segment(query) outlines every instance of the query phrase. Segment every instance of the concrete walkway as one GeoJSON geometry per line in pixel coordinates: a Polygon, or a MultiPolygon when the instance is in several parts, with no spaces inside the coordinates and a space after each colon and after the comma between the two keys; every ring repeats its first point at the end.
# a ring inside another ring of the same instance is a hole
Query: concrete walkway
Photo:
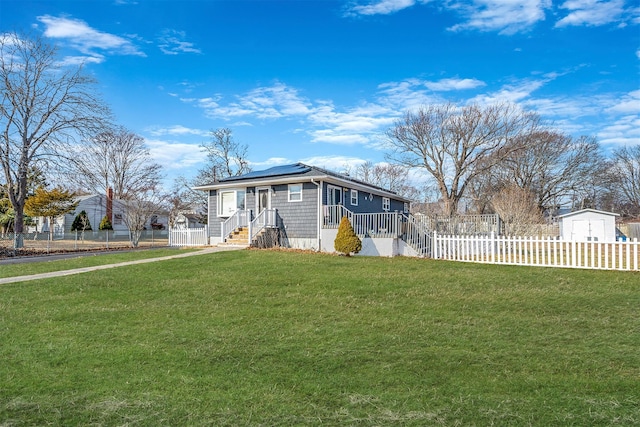
{"type": "Polygon", "coordinates": [[[99,265],[68,270],[57,271],[30,275],[0,278],[0,285],[5,284],[20,282],[43,279],[65,276],[106,269],[124,266],[148,263],[172,259],[208,254],[222,251],[237,250],[241,248],[228,246],[226,247],[212,247],[196,251],[167,256],[123,262],[112,264],[99,265]]]}

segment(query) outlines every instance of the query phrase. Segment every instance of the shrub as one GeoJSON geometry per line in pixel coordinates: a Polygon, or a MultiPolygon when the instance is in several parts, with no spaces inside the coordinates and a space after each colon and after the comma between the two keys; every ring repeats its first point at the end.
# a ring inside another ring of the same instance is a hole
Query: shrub
{"type": "Polygon", "coordinates": [[[101,221],[99,226],[99,230],[113,230],[113,228],[108,216],[105,215],[101,221]]]}
{"type": "Polygon", "coordinates": [[[92,230],[92,228],[87,214],[85,210],[82,210],[75,218],[73,222],[71,227],[71,231],[88,231],[92,230]]]}
{"type": "Polygon", "coordinates": [[[348,218],[345,216],[341,219],[334,245],[335,250],[348,256],[352,253],[358,253],[362,248],[362,242],[355,233],[348,218]]]}

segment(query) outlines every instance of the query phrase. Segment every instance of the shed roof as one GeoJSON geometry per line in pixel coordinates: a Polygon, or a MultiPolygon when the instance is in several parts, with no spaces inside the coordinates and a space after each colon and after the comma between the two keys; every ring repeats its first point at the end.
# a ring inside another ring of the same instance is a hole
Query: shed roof
{"type": "Polygon", "coordinates": [[[614,216],[619,216],[619,214],[611,212],[603,211],[594,209],[586,208],[588,209],[584,209],[572,212],[558,216],[558,218],[564,218],[568,217],[582,214],[587,213],[595,213],[603,215],[614,216]]]}

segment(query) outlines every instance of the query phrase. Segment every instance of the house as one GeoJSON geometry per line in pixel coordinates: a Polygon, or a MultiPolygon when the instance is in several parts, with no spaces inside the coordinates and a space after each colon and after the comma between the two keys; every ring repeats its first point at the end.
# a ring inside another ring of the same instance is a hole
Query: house
{"type": "Polygon", "coordinates": [[[205,226],[201,221],[201,215],[197,214],[193,212],[179,212],[175,219],[174,224],[175,228],[183,229],[194,228],[200,228],[205,226]]]}
{"type": "MultiPolygon", "coordinates": [[[[49,224],[50,219],[45,217],[40,217],[34,218],[34,225],[30,231],[48,233],[53,225],[53,234],[55,238],[63,238],[65,234],[72,233],[71,228],[76,217],[80,212],[85,211],[89,220],[89,223],[93,231],[98,231],[102,219],[106,216],[110,216],[113,230],[116,234],[120,233],[124,235],[128,234],[128,228],[125,221],[126,209],[126,201],[118,199],[114,199],[111,191],[106,194],[99,194],[79,196],[75,198],[78,203],[74,211],[54,218],[53,224],[49,224]]],[[[168,224],[168,218],[166,214],[153,215],[147,222],[145,228],[149,229],[166,228],[168,224]]]]}
{"type": "Polygon", "coordinates": [[[208,224],[210,244],[214,245],[235,242],[247,245],[264,232],[277,233],[278,244],[286,247],[333,252],[333,244],[339,223],[343,216],[348,216],[357,234],[363,238],[363,249],[360,254],[373,255],[392,255],[403,254],[406,250],[400,241],[403,233],[403,224],[408,217],[410,201],[393,192],[338,173],[300,163],[296,163],[221,179],[209,185],[200,186],[195,189],[208,192],[208,224]]]}
{"type": "Polygon", "coordinates": [[[560,225],[560,235],[563,240],[586,242],[590,241],[597,242],[616,242],[616,218],[619,214],[591,209],[585,209],[561,215],[558,218],[560,225]]]}

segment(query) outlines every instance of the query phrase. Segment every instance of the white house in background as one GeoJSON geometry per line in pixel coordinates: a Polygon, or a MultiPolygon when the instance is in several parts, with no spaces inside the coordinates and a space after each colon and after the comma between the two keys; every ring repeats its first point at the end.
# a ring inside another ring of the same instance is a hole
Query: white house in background
{"type": "Polygon", "coordinates": [[[562,215],[558,217],[560,225],[560,235],[563,240],[586,242],[615,242],[616,238],[616,218],[619,214],[591,209],[585,209],[562,215]]]}
{"type": "Polygon", "coordinates": [[[180,212],[176,217],[174,223],[174,227],[182,229],[191,228],[200,228],[206,225],[200,221],[201,216],[195,213],[191,212],[180,212]]]}
{"type": "MultiPolygon", "coordinates": [[[[62,237],[64,233],[70,233],[73,222],[76,216],[84,210],[86,213],[93,231],[98,231],[102,219],[106,216],[111,216],[111,221],[114,232],[124,234],[128,233],[128,228],[124,220],[126,209],[125,201],[118,199],[113,199],[110,201],[108,195],[97,194],[95,195],[77,196],[78,205],[74,211],[64,215],[54,218],[53,225],[49,224],[49,218],[41,217],[35,218],[35,224],[29,231],[33,232],[37,231],[47,233],[52,225],[54,229],[54,237],[62,237]]],[[[168,216],[165,212],[158,215],[154,215],[150,218],[145,227],[149,230],[157,228],[162,228],[166,229],[168,226],[168,216]]]]}

